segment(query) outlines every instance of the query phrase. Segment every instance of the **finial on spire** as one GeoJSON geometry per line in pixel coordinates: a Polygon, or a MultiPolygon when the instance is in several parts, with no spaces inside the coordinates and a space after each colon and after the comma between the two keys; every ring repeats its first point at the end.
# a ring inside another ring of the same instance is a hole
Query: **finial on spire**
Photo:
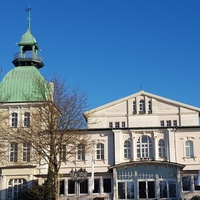
{"type": "Polygon", "coordinates": [[[28,18],[27,16],[28,22],[28,26],[30,29],[30,25],[31,19],[30,13],[32,9],[31,8],[29,4],[29,7],[24,10],[27,12],[28,12],[28,18]]]}

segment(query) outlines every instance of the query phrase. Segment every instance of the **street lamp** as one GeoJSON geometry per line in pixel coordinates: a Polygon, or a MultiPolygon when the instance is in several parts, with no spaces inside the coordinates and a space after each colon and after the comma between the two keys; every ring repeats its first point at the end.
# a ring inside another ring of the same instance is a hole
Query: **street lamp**
{"type": "Polygon", "coordinates": [[[84,181],[85,179],[86,181],[87,175],[87,171],[84,169],[80,168],[79,170],[74,169],[76,170],[74,172],[72,168],[70,172],[71,173],[69,173],[73,181],[74,180],[75,182],[75,194],[78,198],[76,199],[79,199],[80,191],[80,183],[84,181]]]}

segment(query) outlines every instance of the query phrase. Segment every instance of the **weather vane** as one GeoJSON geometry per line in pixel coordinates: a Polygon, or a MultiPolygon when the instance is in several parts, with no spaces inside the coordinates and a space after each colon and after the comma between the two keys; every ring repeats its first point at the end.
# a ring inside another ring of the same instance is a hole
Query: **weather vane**
{"type": "Polygon", "coordinates": [[[27,12],[28,12],[28,18],[27,16],[28,22],[28,26],[30,29],[30,25],[31,19],[30,13],[32,9],[29,4],[29,7],[24,10],[27,12]]]}

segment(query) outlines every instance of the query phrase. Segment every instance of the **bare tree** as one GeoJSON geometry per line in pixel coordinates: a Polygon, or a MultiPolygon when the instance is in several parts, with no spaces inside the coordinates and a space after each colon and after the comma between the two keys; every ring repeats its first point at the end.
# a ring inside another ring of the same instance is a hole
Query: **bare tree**
{"type": "Polygon", "coordinates": [[[38,102],[30,102],[31,116],[31,120],[27,128],[23,128],[23,124],[18,128],[9,131],[7,136],[10,142],[14,140],[24,145],[30,145],[32,152],[31,161],[39,164],[40,165],[48,165],[48,171],[45,186],[45,199],[51,200],[57,200],[59,196],[59,186],[58,181],[59,171],[62,163],[73,162],[75,157],[74,155],[79,144],[83,144],[86,152],[89,151],[90,147],[89,137],[84,129],[86,127],[86,123],[82,113],[83,113],[87,106],[87,96],[77,88],[70,89],[58,77],[52,79],[52,83],[48,84],[44,81],[37,81],[37,86],[35,94],[43,98],[38,102]]]}

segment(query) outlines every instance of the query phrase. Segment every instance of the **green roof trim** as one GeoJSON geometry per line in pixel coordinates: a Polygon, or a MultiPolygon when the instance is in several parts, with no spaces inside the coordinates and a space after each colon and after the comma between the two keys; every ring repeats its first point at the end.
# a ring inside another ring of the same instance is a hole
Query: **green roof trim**
{"type": "Polygon", "coordinates": [[[20,66],[13,69],[7,73],[0,84],[0,102],[29,102],[42,101],[46,101],[50,99],[51,90],[50,86],[44,78],[36,67],[32,66],[20,66]]]}

